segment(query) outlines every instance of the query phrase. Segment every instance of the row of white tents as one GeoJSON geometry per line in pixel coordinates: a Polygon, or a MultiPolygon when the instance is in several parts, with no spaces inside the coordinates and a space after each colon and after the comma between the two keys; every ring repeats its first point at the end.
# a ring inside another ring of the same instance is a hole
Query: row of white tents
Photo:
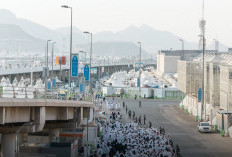
{"type": "MultiPolygon", "coordinates": [[[[140,76],[139,71],[135,72],[135,70],[132,70],[127,73],[126,71],[122,71],[114,73],[111,77],[105,80],[103,84],[106,86],[108,86],[110,85],[114,87],[123,87],[121,88],[128,87],[137,87],[137,80],[140,76]]],[[[152,66],[150,69],[146,70],[145,71],[141,70],[141,87],[152,87],[156,88],[163,87],[166,85],[163,81],[158,78],[155,77],[154,72],[155,74],[155,70],[152,66]]],[[[173,87],[176,88],[177,84],[175,81],[173,81],[171,86],[169,87],[173,87]]]]}
{"type": "MultiPolygon", "coordinates": [[[[42,78],[37,79],[35,85],[32,85],[30,80],[29,78],[25,79],[22,77],[18,82],[16,78],[15,78],[12,83],[11,83],[9,78],[2,77],[4,78],[1,79],[0,86],[2,88],[1,97],[6,98],[14,98],[12,97],[19,98],[34,98],[34,94],[35,92],[40,93],[44,93],[45,91],[45,85],[41,79],[42,78]]],[[[56,77],[56,82],[60,82],[61,81],[57,78],[56,77]]],[[[48,81],[50,81],[49,79],[48,81]]]]}

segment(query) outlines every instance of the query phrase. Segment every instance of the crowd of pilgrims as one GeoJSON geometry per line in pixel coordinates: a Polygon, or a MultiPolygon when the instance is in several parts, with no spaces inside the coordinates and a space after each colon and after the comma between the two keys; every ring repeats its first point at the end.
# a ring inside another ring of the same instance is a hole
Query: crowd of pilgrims
{"type": "Polygon", "coordinates": [[[175,151],[179,149],[178,144],[176,149],[174,148],[172,139],[169,135],[165,136],[165,132],[163,128],[158,129],[154,127],[143,128],[135,122],[123,123],[119,121],[118,117],[120,117],[120,112],[112,112],[109,116],[108,121],[104,120],[98,121],[100,124],[102,129],[100,138],[98,139],[97,146],[97,156],[100,157],[108,156],[113,157],[172,157],[177,156],[175,151]]]}

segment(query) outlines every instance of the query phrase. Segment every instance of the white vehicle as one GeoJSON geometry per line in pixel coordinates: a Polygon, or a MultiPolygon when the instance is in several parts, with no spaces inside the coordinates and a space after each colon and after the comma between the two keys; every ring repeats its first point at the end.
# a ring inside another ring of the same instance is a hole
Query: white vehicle
{"type": "Polygon", "coordinates": [[[203,133],[207,132],[211,132],[211,125],[207,122],[200,122],[200,124],[198,126],[198,131],[201,132],[205,132],[203,133]]]}

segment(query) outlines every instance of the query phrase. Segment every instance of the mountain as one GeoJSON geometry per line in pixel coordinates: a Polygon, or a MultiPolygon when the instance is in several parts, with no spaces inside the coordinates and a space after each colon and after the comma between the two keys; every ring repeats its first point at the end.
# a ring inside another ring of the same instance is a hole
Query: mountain
{"type": "Polygon", "coordinates": [[[13,13],[7,10],[2,9],[1,11],[0,9],[0,23],[3,24],[11,24],[18,25],[22,30],[30,35],[44,40],[48,40],[48,39],[56,41],[57,39],[62,37],[62,34],[54,30],[53,30],[41,25],[28,20],[24,19],[17,18],[13,13]]]}
{"type": "MultiPolygon", "coordinates": [[[[112,42],[95,42],[93,46],[93,51],[96,55],[111,56],[139,56],[139,49],[138,45],[135,44],[131,42],[125,42],[116,41],[112,42]]],[[[149,55],[146,51],[142,50],[141,53],[143,56],[147,56],[149,55]]]]}
{"type": "MultiPolygon", "coordinates": [[[[93,48],[94,54],[103,55],[107,55],[109,54],[113,56],[122,55],[136,55],[139,49],[137,42],[140,41],[142,45],[143,54],[156,54],[158,50],[177,49],[181,49],[180,37],[166,31],[162,31],[154,29],[146,25],[143,25],[140,27],[131,26],[121,31],[115,33],[109,32],[100,32],[93,35],[93,48]]],[[[41,25],[31,21],[24,19],[17,18],[13,13],[7,10],[0,10],[0,26],[2,29],[6,29],[10,36],[9,40],[5,40],[4,33],[0,36],[0,50],[4,49],[6,50],[17,51],[19,47],[34,51],[44,53],[44,47],[46,44],[46,40],[50,39],[56,42],[56,53],[69,53],[70,37],[70,27],[64,27],[53,30],[41,25]],[[12,38],[17,37],[17,46],[13,46],[9,49],[9,45],[16,45],[16,39],[12,38]],[[11,27],[6,28],[7,23],[11,27]],[[22,36],[25,38],[18,38],[18,36],[22,36]]],[[[73,50],[77,52],[82,49],[89,49],[89,37],[83,33],[83,31],[73,26],[73,50]]],[[[198,49],[197,43],[193,43],[185,41],[185,49],[198,49]]]]}
{"type": "MultiPolygon", "coordinates": [[[[179,49],[181,48],[180,37],[176,36],[173,34],[169,32],[156,30],[146,25],[143,25],[140,27],[131,26],[123,30],[116,33],[106,32],[102,32],[95,34],[95,37],[96,41],[106,41],[104,40],[113,41],[123,41],[136,43],[136,42],[140,41],[142,42],[142,46],[146,51],[150,53],[154,53],[158,51],[159,50],[164,50],[172,48],[173,49],[179,49]]],[[[197,48],[197,44],[195,43],[185,42],[185,47],[189,49],[195,49],[197,48]]]]}
{"type": "Polygon", "coordinates": [[[44,45],[45,41],[33,37],[22,30],[19,26],[10,24],[0,24],[0,47],[1,51],[10,52],[15,52],[16,50],[24,52],[32,51],[36,52],[44,50],[44,45]]]}

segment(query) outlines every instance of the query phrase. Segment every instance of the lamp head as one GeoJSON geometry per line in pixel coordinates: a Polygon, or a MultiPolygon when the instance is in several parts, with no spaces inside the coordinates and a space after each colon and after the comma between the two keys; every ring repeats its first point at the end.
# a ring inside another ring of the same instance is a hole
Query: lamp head
{"type": "Polygon", "coordinates": [[[70,8],[66,5],[63,5],[60,7],[65,8],[70,8]]]}

